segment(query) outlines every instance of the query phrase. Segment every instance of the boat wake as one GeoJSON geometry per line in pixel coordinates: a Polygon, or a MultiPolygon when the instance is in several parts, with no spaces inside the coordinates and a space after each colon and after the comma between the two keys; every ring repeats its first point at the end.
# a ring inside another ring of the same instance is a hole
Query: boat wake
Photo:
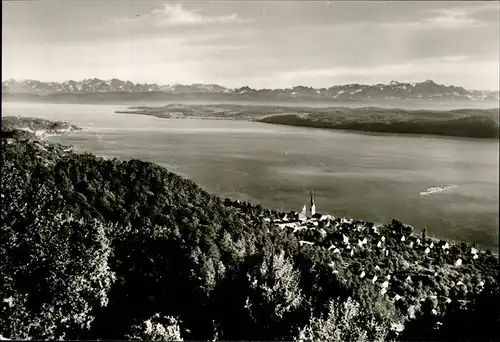
{"type": "Polygon", "coordinates": [[[432,194],[440,192],[453,188],[457,187],[459,185],[452,185],[448,186],[434,186],[430,187],[424,191],[420,192],[419,195],[423,196],[432,194]]]}

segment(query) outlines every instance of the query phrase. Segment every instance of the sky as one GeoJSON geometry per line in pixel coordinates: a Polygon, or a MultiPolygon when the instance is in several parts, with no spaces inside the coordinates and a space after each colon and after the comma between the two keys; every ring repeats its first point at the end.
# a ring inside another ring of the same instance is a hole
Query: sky
{"type": "Polygon", "coordinates": [[[80,80],[95,77],[103,79],[117,78],[134,82],[166,84],[214,83],[229,87],[281,88],[299,85],[322,87],[350,83],[370,84],[387,83],[393,80],[404,82],[419,82],[430,79],[438,83],[458,85],[470,89],[499,90],[500,2],[408,1],[361,2],[321,1],[134,1],[113,0],[17,1],[2,1],[2,79],[34,79],[44,81],[80,80]]]}

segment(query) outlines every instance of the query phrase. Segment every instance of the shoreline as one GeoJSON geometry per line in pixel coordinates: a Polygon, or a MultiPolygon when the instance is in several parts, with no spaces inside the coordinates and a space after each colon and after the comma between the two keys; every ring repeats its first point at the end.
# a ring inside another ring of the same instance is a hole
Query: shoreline
{"type": "MultiPolygon", "coordinates": [[[[37,134],[34,138],[50,144],[57,144],[69,147],[74,149],[74,146],[50,141],[50,138],[65,135],[70,135],[76,132],[81,132],[85,134],[86,130],[79,127],[76,129],[67,129],[63,132],[49,133],[42,132],[41,134],[37,134]]],[[[447,241],[451,243],[458,244],[464,243],[469,244],[474,244],[474,242],[467,240],[459,240],[454,238],[452,239],[429,234],[427,238],[436,241],[447,241]]],[[[107,160],[111,160],[116,159],[120,161],[122,160],[115,156],[105,155],[98,155],[87,150],[77,151],[71,150],[75,153],[90,153],[100,158],[107,160]]],[[[476,244],[480,250],[490,250],[494,255],[498,255],[500,248],[495,246],[490,246],[478,243],[476,244]]],[[[365,221],[363,222],[371,223],[375,226],[385,226],[390,223],[385,223],[370,221],[365,221]]],[[[281,209],[266,208],[266,209],[283,214],[287,213],[280,210],[281,209]]],[[[237,201],[230,198],[213,194],[223,200],[227,198],[233,201],[237,201]]],[[[340,217],[341,219],[348,220],[356,220],[355,218],[347,217],[340,217]]],[[[415,231],[421,231],[421,229],[402,223],[406,226],[410,226],[415,231]]],[[[167,168],[157,163],[151,162],[172,172],[167,168]]],[[[17,129],[32,133],[26,129],[19,128],[17,129]]],[[[323,215],[329,215],[337,217],[334,214],[328,213],[323,215]]],[[[132,160],[138,158],[128,158],[124,160],[132,160]]],[[[179,175],[182,177],[189,179],[184,175],[179,175]]],[[[260,203],[256,203],[253,205],[257,205],[260,203]]],[[[203,185],[198,185],[203,188],[203,185]]]]}
{"type": "MultiPolygon", "coordinates": [[[[464,243],[468,245],[476,245],[478,249],[483,251],[490,250],[493,255],[498,256],[500,252],[500,246],[486,245],[482,243],[478,243],[468,240],[464,240],[453,238],[442,237],[428,232],[427,239],[436,242],[444,241],[454,245],[459,245],[464,243]]],[[[372,224],[376,227],[384,227],[390,224],[390,222],[385,223],[368,220],[362,220],[351,217],[338,216],[333,213],[320,213],[323,215],[328,215],[343,220],[350,221],[348,220],[362,221],[368,224],[372,224]]],[[[136,158],[126,158],[122,159],[116,156],[95,154],[86,150],[78,151],[73,150],[72,152],[77,154],[82,153],[90,153],[95,156],[102,159],[107,160],[127,161],[132,160],[143,160],[136,158]]],[[[218,195],[207,189],[204,185],[196,183],[197,185],[213,195],[219,197],[222,201],[228,199],[234,202],[247,202],[253,205],[260,205],[260,203],[253,201],[244,201],[226,196],[218,195]]],[[[185,179],[189,179],[185,174],[181,174],[177,172],[172,171],[168,168],[156,162],[149,162],[159,166],[185,179]]],[[[267,207],[265,209],[284,215],[294,211],[295,210],[286,211],[282,211],[282,209],[267,207]]],[[[424,229],[401,222],[406,226],[411,227],[414,235],[420,234],[424,229]]],[[[49,143],[55,143],[48,140],[44,140],[49,143]]],[[[57,133],[51,136],[58,136],[57,133]]],[[[74,148],[74,146],[70,146],[69,147],[74,148]]]]}
{"type": "Polygon", "coordinates": [[[499,108],[485,109],[422,110],[410,109],[374,107],[361,107],[357,108],[345,107],[327,107],[323,108],[301,107],[294,108],[285,106],[257,106],[255,111],[249,111],[247,105],[214,104],[210,105],[170,104],[162,107],[140,106],[131,106],[124,110],[115,110],[115,114],[154,116],[161,119],[187,119],[234,120],[315,129],[321,129],[379,135],[393,135],[469,139],[484,141],[499,140],[498,129],[483,121],[492,119],[498,125],[498,119],[493,119],[496,115],[490,116],[492,112],[498,112],[499,108]],[[365,115],[372,110],[376,114],[386,115],[386,119],[369,120],[365,115]],[[425,117],[432,113],[447,116],[432,118],[425,117]],[[474,112],[473,114],[466,114],[460,113],[467,110],[474,112]],[[359,116],[360,121],[349,119],[345,121],[347,117],[357,118],[359,116]],[[413,125],[417,125],[414,131],[408,128],[413,125]],[[472,124],[467,122],[463,124],[463,120],[471,120],[472,124]],[[219,110],[212,112],[215,107],[219,106],[219,110]],[[337,121],[330,121],[338,115],[337,121]],[[281,121],[280,116],[289,121],[281,121]],[[402,121],[398,115],[404,115],[402,121]],[[479,133],[470,133],[479,129],[479,133]],[[203,115],[203,110],[209,111],[203,115]],[[394,117],[395,111],[399,114],[394,117]],[[170,110],[168,106],[174,106],[170,110]],[[198,113],[202,115],[194,115],[198,113]]]}

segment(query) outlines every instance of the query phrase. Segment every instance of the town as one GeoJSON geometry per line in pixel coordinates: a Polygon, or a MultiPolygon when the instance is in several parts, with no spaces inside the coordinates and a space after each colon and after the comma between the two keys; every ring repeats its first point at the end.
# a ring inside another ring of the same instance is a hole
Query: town
{"type": "MultiPolygon", "coordinates": [[[[492,253],[464,243],[441,240],[427,235],[427,227],[420,234],[416,234],[413,228],[394,219],[387,225],[380,225],[316,212],[314,192],[311,192],[310,203],[299,212],[292,211],[288,213],[266,210],[266,215],[260,217],[264,222],[294,235],[302,248],[322,248],[333,254],[335,260],[329,264],[334,275],[347,270],[357,275],[358,280],[372,284],[380,294],[391,301],[411,318],[425,300],[430,300],[433,304],[432,314],[437,315],[445,310],[446,306],[452,303],[452,298],[465,303],[467,299],[467,293],[478,293],[482,291],[486,282],[475,272],[476,268],[483,269],[482,263],[497,262],[492,253]]],[[[241,201],[225,200],[236,207],[244,205],[241,201]]],[[[403,325],[398,325],[394,330],[401,330],[403,325]]]]}

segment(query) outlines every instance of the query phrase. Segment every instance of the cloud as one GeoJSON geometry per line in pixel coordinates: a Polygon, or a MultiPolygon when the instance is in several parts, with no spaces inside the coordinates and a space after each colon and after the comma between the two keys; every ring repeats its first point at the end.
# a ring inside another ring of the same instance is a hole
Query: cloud
{"type": "Polygon", "coordinates": [[[436,16],[423,20],[422,24],[430,28],[453,29],[458,29],[475,27],[484,26],[484,23],[470,16],[470,14],[468,11],[461,9],[447,9],[445,10],[439,10],[436,16]]]}
{"type": "Polygon", "coordinates": [[[112,20],[116,23],[143,23],[152,24],[158,26],[191,26],[213,24],[219,24],[244,21],[244,20],[235,13],[228,15],[212,16],[200,14],[201,9],[195,9],[189,10],[184,8],[182,4],[172,4],[164,3],[162,9],[155,9],[148,13],[125,18],[115,18],[112,20]]]}
{"type": "Polygon", "coordinates": [[[447,55],[449,56],[431,57],[418,59],[417,61],[421,63],[424,62],[429,62],[438,63],[442,62],[447,63],[458,63],[472,60],[472,56],[464,55],[447,55]]]}
{"type": "Polygon", "coordinates": [[[498,11],[499,6],[496,2],[495,4],[484,4],[467,7],[463,7],[441,8],[423,11],[427,16],[419,20],[387,23],[380,24],[384,27],[421,30],[426,30],[443,29],[447,30],[476,28],[480,27],[484,27],[488,25],[488,23],[477,18],[477,14],[494,11],[498,11]]]}
{"type": "Polygon", "coordinates": [[[429,78],[455,85],[461,85],[460,77],[467,76],[469,80],[484,83],[486,88],[492,88],[491,79],[499,79],[499,68],[497,60],[477,60],[464,56],[445,56],[436,58],[416,59],[394,63],[381,64],[373,67],[346,66],[342,67],[282,70],[258,80],[261,82],[272,81],[282,84],[313,84],[322,85],[342,83],[344,79],[354,83],[375,83],[388,81],[392,79],[404,81],[422,81],[429,78]]]}

